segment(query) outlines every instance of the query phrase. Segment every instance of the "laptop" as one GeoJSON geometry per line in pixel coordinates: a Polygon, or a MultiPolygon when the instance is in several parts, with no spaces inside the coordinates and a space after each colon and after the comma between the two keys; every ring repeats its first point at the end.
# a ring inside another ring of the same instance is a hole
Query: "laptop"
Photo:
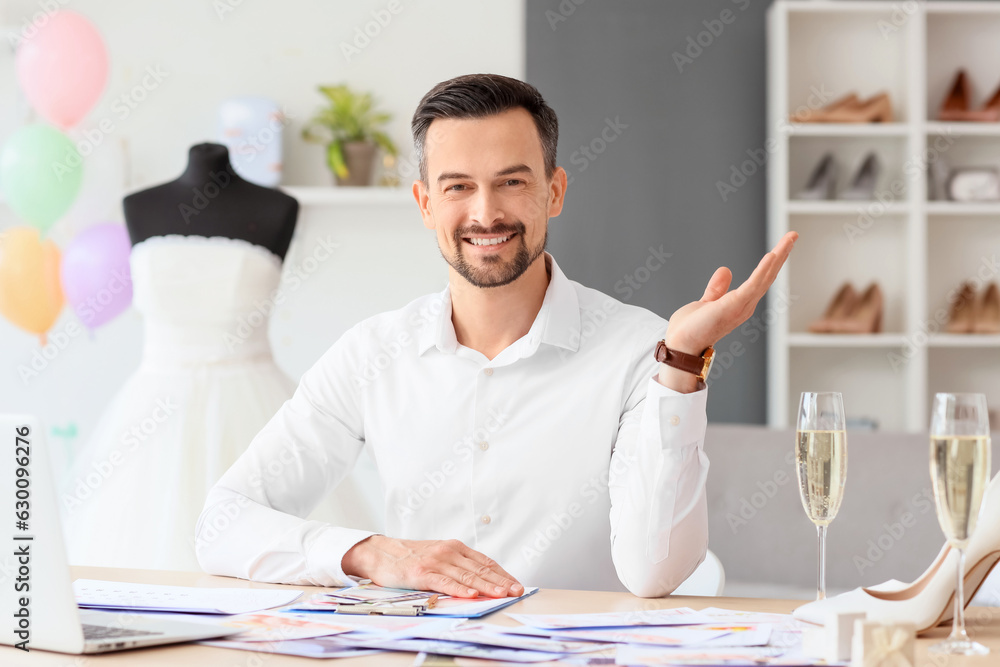
{"type": "Polygon", "coordinates": [[[207,639],[233,634],[233,629],[213,624],[180,621],[142,614],[79,609],[75,600],[58,511],[56,490],[41,422],[32,415],[0,415],[0,619],[0,645],[11,645],[28,651],[38,649],[74,654],[110,652],[125,649],[207,639]]]}

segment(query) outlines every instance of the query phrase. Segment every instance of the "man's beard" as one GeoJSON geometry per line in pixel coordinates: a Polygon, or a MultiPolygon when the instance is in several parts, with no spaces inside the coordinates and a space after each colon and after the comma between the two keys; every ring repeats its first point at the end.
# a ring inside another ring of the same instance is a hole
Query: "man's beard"
{"type": "Polygon", "coordinates": [[[519,221],[513,224],[498,224],[489,229],[476,225],[455,231],[454,238],[456,250],[454,259],[449,259],[442,250],[442,255],[452,268],[471,284],[479,288],[499,287],[512,283],[525,273],[532,263],[544,252],[547,245],[547,228],[544,239],[536,248],[529,250],[526,244],[525,225],[519,221]],[[483,260],[488,266],[481,268],[470,265],[464,254],[464,237],[476,234],[496,234],[502,236],[515,233],[518,246],[515,257],[507,263],[498,255],[484,255],[483,260]]]}

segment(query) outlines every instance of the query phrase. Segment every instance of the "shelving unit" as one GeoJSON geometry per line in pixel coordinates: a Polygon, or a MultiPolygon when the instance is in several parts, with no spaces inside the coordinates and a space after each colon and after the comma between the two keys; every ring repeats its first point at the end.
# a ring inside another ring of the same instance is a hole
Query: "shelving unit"
{"type": "Polygon", "coordinates": [[[304,186],[278,186],[281,190],[294,197],[304,206],[342,205],[399,206],[409,206],[416,207],[411,190],[406,188],[372,187],[304,186]]]}
{"type": "Polygon", "coordinates": [[[801,390],[842,390],[849,417],[875,419],[884,430],[925,431],[931,399],[935,391],[984,391],[991,405],[1000,405],[1000,335],[944,333],[950,297],[963,280],[1000,281],[993,256],[1000,258],[1000,202],[967,203],[933,200],[928,173],[935,165],[1000,167],[1000,123],[937,122],[937,111],[958,69],[965,68],[973,88],[972,106],[980,106],[1000,82],[1000,2],[929,2],[907,3],[855,0],[777,0],[768,11],[768,124],[774,148],[768,164],[768,227],[771,244],[791,228],[801,233],[796,249],[771,291],[774,313],[769,338],[768,420],[773,427],[792,426],[801,390]],[[883,333],[861,335],[808,333],[808,324],[822,315],[834,293],[847,280],[861,291],[874,280],[884,289],[883,333]],[[839,167],[837,192],[842,191],[868,151],[875,151],[882,165],[873,202],[795,200],[822,155],[831,151],[839,167]],[[853,90],[862,98],[888,91],[896,114],[893,123],[854,124],[788,123],[788,117],[805,106],[820,107],[853,90]]]}

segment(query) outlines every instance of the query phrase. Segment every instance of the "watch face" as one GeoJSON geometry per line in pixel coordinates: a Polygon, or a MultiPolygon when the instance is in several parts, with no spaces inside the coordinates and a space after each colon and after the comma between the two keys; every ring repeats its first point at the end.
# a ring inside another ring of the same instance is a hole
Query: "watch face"
{"type": "Polygon", "coordinates": [[[707,380],[711,371],[712,366],[714,362],[714,348],[709,347],[705,354],[705,363],[700,378],[703,382],[707,380]]]}

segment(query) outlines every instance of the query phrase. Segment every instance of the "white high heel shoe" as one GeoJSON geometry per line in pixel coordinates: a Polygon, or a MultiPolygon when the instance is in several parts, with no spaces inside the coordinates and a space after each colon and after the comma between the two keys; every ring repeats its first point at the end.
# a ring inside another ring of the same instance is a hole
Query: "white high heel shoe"
{"type": "MultiPolygon", "coordinates": [[[[900,587],[892,582],[869,588],[858,588],[843,594],[803,605],[793,612],[794,618],[822,625],[830,614],[840,612],[867,613],[867,619],[885,624],[900,623],[913,623],[923,633],[953,617],[954,597],[959,554],[946,543],[932,564],[914,583],[900,587]]],[[[1000,472],[991,481],[984,495],[982,509],[975,531],[966,548],[966,567],[964,575],[965,602],[967,606],[1000,558],[1000,472]]]]}

